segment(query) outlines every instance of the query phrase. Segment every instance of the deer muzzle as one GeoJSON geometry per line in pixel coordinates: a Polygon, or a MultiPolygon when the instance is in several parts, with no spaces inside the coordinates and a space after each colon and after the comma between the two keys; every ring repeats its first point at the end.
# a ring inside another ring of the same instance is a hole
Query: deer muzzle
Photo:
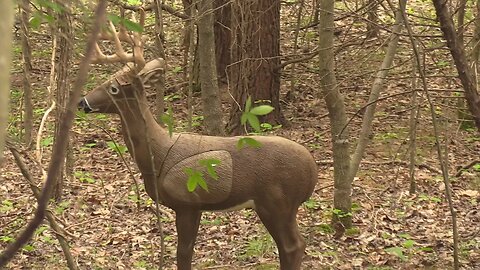
{"type": "Polygon", "coordinates": [[[86,98],[84,97],[82,97],[78,104],[78,108],[82,110],[86,113],[89,113],[94,111],[90,106],[86,98]]]}

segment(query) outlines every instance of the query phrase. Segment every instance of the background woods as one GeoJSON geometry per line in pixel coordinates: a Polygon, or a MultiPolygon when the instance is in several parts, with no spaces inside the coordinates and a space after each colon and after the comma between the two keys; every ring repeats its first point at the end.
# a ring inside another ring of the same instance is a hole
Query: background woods
{"type": "MultiPolygon", "coordinates": [[[[107,57],[117,49],[101,12],[102,4],[107,4],[106,17],[120,31],[140,36],[146,61],[161,57],[165,59],[145,86],[150,105],[161,123],[172,131],[219,135],[255,134],[284,136],[302,144],[310,150],[319,166],[317,188],[297,214],[301,232],[308,244],[302,267],[316,269],[410,269],[427,267],[476,269],[480,267],[480,213],[478,209],[480,198],[480,103],[477,73],[480,50],[480,3],[473,1],[428,1],[238,0],[86,1],[82,4],[45,0],[10,1],[15,7],[0,9],[0,24],[0,151],[0,249],[8,251],[19,236],[25,243],[7,265],[7,269],[26,268],[135,269],[174,268],[176,239],[173,212],[161,206],[159,210],[145,192],[139,173],[119,134],[119,119],[104,114],[88,115],[80,113],[73,119],[73,105],[81,91],[86,92],[103,82],[122,67],[121,63],[95,64],[89,69],[96,39],[107,57]],[[267,104],[275,109],[269,114],[255,113],[250,108],[267,104]],[[145,15],[144,25],[131,16],[145,15]]],[[[250,209],[232,213],[209,213],[202,217],[193,263],[197,269],[278,269],[278,258],[273,241],[250,209]]],[[[132,40],[120,38],[127,54],[132,53],[132,40]]],[[[0,265],[10,259],[11,250],[0,255],[0,265]]]]}

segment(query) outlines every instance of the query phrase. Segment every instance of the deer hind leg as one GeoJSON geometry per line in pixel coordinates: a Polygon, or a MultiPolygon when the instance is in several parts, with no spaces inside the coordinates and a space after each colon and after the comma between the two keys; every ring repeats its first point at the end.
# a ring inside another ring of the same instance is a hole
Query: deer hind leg
{"type": "Polygon", "coordinates": [[[193,251],[196,238],[198,231],[201,216],[201,212],[196,210],[189,210],[184,209],[176,211],[176,226],[178,239],[177,250],[177,270],[192,270],[192,263],[193,251]]]}
{"type": "Polygon", "coordinates": [[[276,243],[279,251],[280,263],[280,270],[300,270],[301,265],[303,258],[306,245],[298,229],[296,217],[298,209],[298,204],[294,207],[286,205],[285,201],[279,204],[277,201],[275,204],[267,205],[256,205],[256,211],[264,225],[272,236],[276,243]]]}

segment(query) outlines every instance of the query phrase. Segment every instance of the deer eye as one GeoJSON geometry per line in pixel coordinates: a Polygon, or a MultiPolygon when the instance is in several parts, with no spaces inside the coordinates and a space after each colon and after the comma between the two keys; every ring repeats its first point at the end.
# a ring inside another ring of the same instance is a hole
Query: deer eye
{"type": "Polygon", "coordinates": [[[117,95],[120,91],[118,87],[114,85],[111,85],[108,91],[109,93],[113,95],[117,95]]]}

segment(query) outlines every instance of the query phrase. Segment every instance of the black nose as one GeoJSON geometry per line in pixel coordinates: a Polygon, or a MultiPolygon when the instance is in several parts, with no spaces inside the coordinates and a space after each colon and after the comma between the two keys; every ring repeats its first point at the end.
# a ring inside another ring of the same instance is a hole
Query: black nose
{"type": "Polygon", "coordinates": [[[88,103],[85,98],[81,98],[81,99],[78,104],[78,108],[83,110],[86,113],[88,113],[92,111],[93,110],[89,107],[88,103]]]}

